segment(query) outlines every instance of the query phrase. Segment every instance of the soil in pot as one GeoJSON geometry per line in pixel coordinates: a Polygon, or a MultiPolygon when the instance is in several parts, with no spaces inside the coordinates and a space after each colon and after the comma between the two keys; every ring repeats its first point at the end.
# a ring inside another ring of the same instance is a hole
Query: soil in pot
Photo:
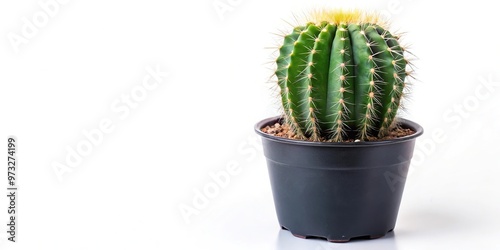
{"type": "MultiPolygon", "coordinates": [[[[280,123],[276,123],[273,125],[269,125],[262,128],[261,129],[262,132],[279,137],[290,139],[298,139],[295,134],[295,133],[291,131],[289,125],[280,123]]],[[[414,134],[416,132],[408,128],[397,127],[390,131],[390,132],[387,136],[380,138],[369,136],[366,141],[377,141],[390,140],[414,134]]],[[[354,142],[354,139],[349,139],[344,142],[354,142]]],[[[327,140],[322,137],[321,142],[327,142],[327,140]]]]}

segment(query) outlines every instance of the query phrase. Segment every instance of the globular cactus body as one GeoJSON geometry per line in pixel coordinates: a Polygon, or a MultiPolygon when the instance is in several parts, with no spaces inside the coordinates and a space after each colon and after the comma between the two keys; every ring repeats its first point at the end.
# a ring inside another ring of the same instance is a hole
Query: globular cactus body
{"type": "Polygon", "coordinates": [[[292,32],[285,36],[276,61],[277,67],[276,74],[280,91],[285,120],[299,138],[316,141],[324,139],[337,142],[354,138],[365,140],[370,136],[381,137],[385,135],[393,128],[405,85],[407,59],[404,58],[404,51],[398,40],[400,38],[394,36],[381,25],[377,24],[373,18],[360,18],[358,13],[348,15],[335,13],[329,13],[330,18],[334,17],[334,21],[309,22],[305,25],[294,28],[292,32]]]}

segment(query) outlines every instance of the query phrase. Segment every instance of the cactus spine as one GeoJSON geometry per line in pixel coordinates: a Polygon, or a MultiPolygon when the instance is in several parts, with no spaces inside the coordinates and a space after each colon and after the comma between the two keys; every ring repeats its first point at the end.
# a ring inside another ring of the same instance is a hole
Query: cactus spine
{"type": "Polygon", "coordinates": [[[298,138],[316,141],[323,139],[338,142],[348,139],[366,140],[370,136],[383,137],[395,126],[396,114],[400,106],[405,86],[407,60],[404,56],[404,49],[399,43],[399,38],[391,34],[383,24],[379,24],[376,17],[356,12],[335,11],[315,13],[316,21],[294,28],[292,32],[285,36],[276,61],[277,69],[275,73],[278,79],[285,121],[295,133],[298,138]]]}

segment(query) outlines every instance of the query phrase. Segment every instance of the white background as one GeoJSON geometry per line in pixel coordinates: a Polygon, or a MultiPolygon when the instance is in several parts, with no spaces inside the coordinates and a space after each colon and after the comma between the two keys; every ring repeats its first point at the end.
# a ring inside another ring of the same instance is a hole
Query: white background
{"type": "MultiPolygon", "coordinates": [[[[1,1],[0,6],[0,139],[5,156],[7,135],[18,137],[19,190],[17,243],[8,242],[6,233],[7,213],[6,194],[0,197],[0,249],[385,249],[500,249],[500,185],[498,179],[500,173],[499,146],[500,49],[498,32],[499,14],[494,2],[483,0],[469,1],[465,4],[434,1],[379,0],[375,1],[268,1],[228,0],[188,1],[129,1],[61,0],[49,15],[37,1],[1,1]],[[337,7],[356,7],[383,11],[392,21],[394,30],[406,32],[405,39],[417,57],[417,81],[405,117],[420,123],[425,129],[425,135],[419,138],[395,231],[382,239],[338,244],[317,240],[301,240],[280,229],[275,215],[266,166],[253,126],[258,120],[278,114],[268,83],[272,50],[278,40],[274,34],[289,28],[283,20],[293,20],[292,15],[318,6],[337,7]],[[102,121],[110,123],[111,129],[70,168],[71,172],[56,174],[54,163],[66,164],[67,153],[88,142],[83,131],[96,131],[102,121]],[[148,76],[147,67],[170,74],[159,78],[161,82],[147,90],[140,86],[148,76]],[[232,167],[230,182],[220,187],[210,176],[226,171],[227,166],[232,167]],[[33,18],[38,18],[34,28],[23,37],[26,21],[33,23],[33,18]],[[134,108],[127,107],[122,98],[135,94],[134,108]],[[200,202],[197,193],[208,187],[211,196],[200,202]],[[195,214],[183,216],[178,207],[192,207],[195,214]],[[17,45],[10,40],[17,36],[24,38],[17,45]]],[[[7,187],[5,170],[0,171],[0,188],[7,187]]]]}

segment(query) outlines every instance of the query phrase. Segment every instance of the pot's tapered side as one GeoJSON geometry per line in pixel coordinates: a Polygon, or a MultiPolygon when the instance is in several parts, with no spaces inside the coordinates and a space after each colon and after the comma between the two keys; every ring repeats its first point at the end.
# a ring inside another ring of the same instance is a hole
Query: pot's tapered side
{"type": "Polygon", "coordinates": [[[412,135],[388,141],[348,143],[328,143],[308,142],[275,137],[261,132],[259,128],[279,122],[279,117],[264,120],[256,125],[256,130],[261,136],[272,188],[276,211],[280,225],[299,237],[321,237],[333,242],[344,242],[357,237],[377,238],[383,236],[394,228],[415,143],[415,139],[423,133],[423,129],[417,124],[403,119],[400,126],[413,129],[416,133],[412,135]]]}

